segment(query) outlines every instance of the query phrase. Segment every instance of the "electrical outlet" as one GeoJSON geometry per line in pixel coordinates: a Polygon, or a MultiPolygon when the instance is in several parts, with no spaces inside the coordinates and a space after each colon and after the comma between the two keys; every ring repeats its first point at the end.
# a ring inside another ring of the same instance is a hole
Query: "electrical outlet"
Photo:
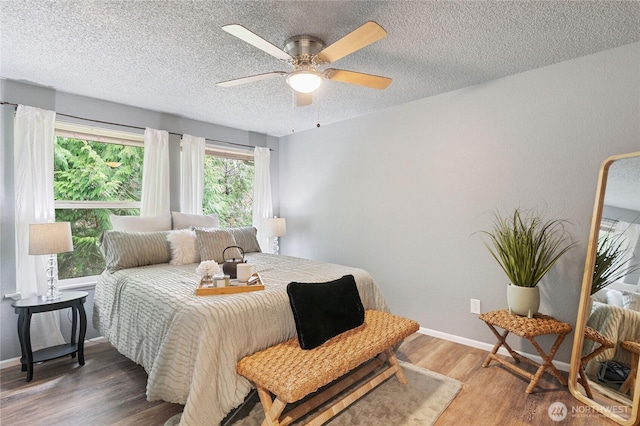
{"type": "Polygon", "coordinates": [[[473,314],[480,314],[481,312],[480,304],[480,300],[476,299],[470,299],[470,312],[473,314]]]}

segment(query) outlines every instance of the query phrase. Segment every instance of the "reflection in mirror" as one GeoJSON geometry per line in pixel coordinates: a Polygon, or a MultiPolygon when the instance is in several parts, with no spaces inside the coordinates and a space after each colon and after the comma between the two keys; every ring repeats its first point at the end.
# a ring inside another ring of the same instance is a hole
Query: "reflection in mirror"
{"type": "Polygon", "coordinates": [[[602,164],[592,220],[580,306],[577,320],[570,375],[570,390],[575,397],[621,424],[634,425],[639,423],[640,380],[636,380],[640,353],[640,152],[610,157],[602,164]]]}

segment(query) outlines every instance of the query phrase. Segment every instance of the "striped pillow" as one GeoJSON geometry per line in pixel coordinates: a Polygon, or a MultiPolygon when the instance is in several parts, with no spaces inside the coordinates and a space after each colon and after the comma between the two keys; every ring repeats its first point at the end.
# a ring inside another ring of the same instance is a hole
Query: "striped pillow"
{"type": "Polygon", "coordinates": [[[234,258],[238,259],[243,257],[237,248],[227,250],[224,254],[224,250],[228,247],[237,245],[232,233],[227,230],[221,229],[205,229],[195,228],[196,235],[201,261],[213,260],[221,264],[225,261],[225,256],[228,260],[234,258]]]}
{"type": "Polygon", "coordinates": [[[254,227],[239,227],[237,228],[227,228],[227,230],[231,232],[238,246],[242,247],[245,253],[258,252],[262,252],[258,242],[257,237],[257,229],[254,227]]]}
{"type": "Polygon", "coordinates": [[[171,259],[170,248],[167,238],[169,231],[147,232],[105,231],[100,238],[99,245],[106,264],[106,269],[111,271],[148,265],[164,263],[168,263],[171,259]]]}

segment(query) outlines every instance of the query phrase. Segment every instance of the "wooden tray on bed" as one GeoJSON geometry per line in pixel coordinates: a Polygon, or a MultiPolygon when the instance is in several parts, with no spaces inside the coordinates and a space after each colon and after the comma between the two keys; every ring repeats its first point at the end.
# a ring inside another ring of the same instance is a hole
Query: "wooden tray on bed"
{"type": "Polygon", "coordinates": [[[237,280],[231,280],[231,285],[228,287],[202,287],[202,281],[196,289],[196,295],[200,296],[209,295],[236,294],[237,293],[250,292],[264,290],[264,284],[258,272],[251,275],[250,280],[257,278],[257,281],[256,281],[250,285],[240,285],[237,280]]]}

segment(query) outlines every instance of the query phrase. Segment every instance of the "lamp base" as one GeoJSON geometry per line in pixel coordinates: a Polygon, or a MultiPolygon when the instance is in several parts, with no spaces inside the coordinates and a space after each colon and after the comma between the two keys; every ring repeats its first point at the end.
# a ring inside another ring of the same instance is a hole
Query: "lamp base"
{"type": "Polygon", "coordinates": [[[56,300],[61,297],[61,293],[57,289],[55,284],[56,282],[55,270],[57,261],[57,258],[53,254],[49,256],[47,268],[46,272],[47,280],[47,285],[48,285],[46,294],[42,298],[47,301],[56,300]]]}
{"type": "Polygon", "coordinates": [[[278,237],[274,237],[273,246],[273,254],[279,255],[279,244],[278,237]]]}
{"type": "Polygon", "coordinates": [[[55,288],[51,289],[51,287],[43,297],[42,295],[42,299],[48,301],[56,300],[62,297],[62,293],[55,288]]]}

